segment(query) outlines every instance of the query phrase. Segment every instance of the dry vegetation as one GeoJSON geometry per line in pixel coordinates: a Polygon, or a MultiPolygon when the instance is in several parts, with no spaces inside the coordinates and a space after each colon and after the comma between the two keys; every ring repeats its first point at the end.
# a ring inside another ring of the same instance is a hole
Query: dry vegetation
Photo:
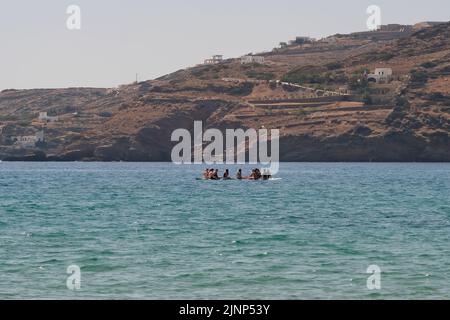
{"type": "Polygon", "coordinates": [[[121,160],[138,161],[169,160],[171,148],[170,135],[175,128],[192,128],[193,120],[204,120],[205,126],[221,128],[281,128],[281,155],[283,160],[314,161],[450,161],[450,85],[450,24],[446,23],[419,31],[404,39],[379,41],[342,36],[330,43],[324,41],[292,46],[264,54],[266,61],[264,65],[242,65],[238,59],[231,59],[217,65],[195,67],[173,73],[157,79],[112,89],[79,88],[46,90],[6,90],[0,93],[0,126],[2,130],[0,145],[0,159],[95,160],[121,160]],[[9,141],[9,137],[36,131],[45,129],[46,143],[38,148],[21,148],[9,141]],[[371,71],[376,67],[391,67],[395,76],[391,83],[383,85],[368,84],[361,80],[364,70],[371,71]],[[59,121],[45,124],[36,119],[40,110],[59,117],[59,121]],[[352,94],[347,96],[325,97],[319,90],[345,91],[352,94]],[[282,84],[276,80],[297,83],[310,89],[305,89],[282,84]]]}

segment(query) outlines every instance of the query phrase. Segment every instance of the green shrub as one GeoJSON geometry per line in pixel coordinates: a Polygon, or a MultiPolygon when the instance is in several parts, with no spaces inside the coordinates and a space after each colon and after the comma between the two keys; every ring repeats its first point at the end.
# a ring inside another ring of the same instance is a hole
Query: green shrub
{"type": "Polygon", "coordinates": [[[351,76],[348,82],[348,88],[353,91],[360,93],[366,92],[368,90],[369,84],[366,78],[362,77],[361,75],[355,74],[351,76]]]}
{"type": "Polygon", "coordinates": [[[362,100],[365,105],[372,105],[373,101],[371,97],[368,92],[367,92],[363,94],[362,100]]]}
{"type": "Polygon", "coordinates": [[[440,92],[434,92],[430,93],[425,96],[425,99],[436,102],[443,102],[446,104],[450,104],[450,96],[447,96],[443,94],[440,92]]]}
{"type": "Polygon", "coordinates": [[[313,73],[307,73],[297,72],[293,71],[295,72],[290,72],[286,74],[282,77],[282,81],[285,82],[296,83],[300,84],[309,83],[321,83],[325,81],[320,75],[321,74],[313,73]]]}
{"type": "Polygon", "coordinates": [[[365,58],[369,61],[387,61],[393,58],[394,56],[394,54],[386,52],[371,52],[366,54],[365,53],[365,58]]]}
{"type": "Polygon", "coordinates": [[[235,87],[233,87],[227,90],[227,93],[232,95],[241,96],[245,96],[251,94],[253,90],[254,86],[254,84],[249,82],[247,82],[235,87]]]}
{"type": "Polygon", "coordinates": [[[344,73],[340,72],[311,72],[299,70],[296,70],[289,72],[282,77],[282,81],[285,82],[295,83],[302,84],[322,84],[320,85],[332,84],[347,83],[348,79],[344,73]]]}
{"type": "Polygon", "coordinates": [[[249,71],[245,73],[247,77],[259,80],[267,80],[267,81],[275,79],[275,75],[273,73],[269,72],[259,72],[252,70],[249,71]]]}
{"type": "Polygon", "coordinates": [[[420,65],[424,68],[432,68],[438,65],[436,64],[438,63],[436,63],[432,61],[427,61],[429,62],[426,62],[420,65]]]}
{"type": "Polygon", "coordinates": [[[413,69],[410,73],[411,79],[410,77],[411,83],[412,83],[417,86],[421,86],[425,84],[428,80],[428,76],[427,72],[413,69]]]}
{"type": "Polygon", "coordinates": [[[396,106],[402,106],[400,107],[407,106],[409,105],[409,102],[407,98],[403,96],[396,96],[395,98],[395,102],[396,106]]]}
{"type": "Polygon", "coordinates": [[[12,115],[0,115],[0,121],[17,121],[19,119],[18,116],[12,115]]]}
{"type": "Polygon", "coordinates": [[[328,70],[332,70],[341,69],[343,66],[343,64],[339,62],[332,62],[325,65],[326,66],[328,70]]]}
{"type": "Polygon", "coordinates": [[[204,75],[212,70],[210,66],[203,66],[195,68],[191,71],[192,76],[199,77],[205,76],[204,75]]]}

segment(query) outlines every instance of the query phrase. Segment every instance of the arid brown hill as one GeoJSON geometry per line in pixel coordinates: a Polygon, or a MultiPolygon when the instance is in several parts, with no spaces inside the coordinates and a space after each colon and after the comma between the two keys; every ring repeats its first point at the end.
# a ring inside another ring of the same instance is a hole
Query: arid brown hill
{"type": "Polygon", "coordinates": [[[279,128],[281,133],[280,155],[283,161],[450,161],[450,38],[450,23],[444,23],[402,35],[383,33],[381,37],[374,33],[360,33],[356,35],[337,35],[320,40],[290,44],[264,54],[264,64],[241,64],[240,59],[230,59],[214,65],[203,65],[178,71],[157,79],[110,89],[81,88],[30,90],[6,90],[0,93],[0,160],[169,161],[172,145],[169,135],[177,128],[192,129],[194,120],[202,120],[205,128],[279,128]],[[393,76],[381,83],[371,83],[366,75],[381,67],[393,69],[393,76]]]}

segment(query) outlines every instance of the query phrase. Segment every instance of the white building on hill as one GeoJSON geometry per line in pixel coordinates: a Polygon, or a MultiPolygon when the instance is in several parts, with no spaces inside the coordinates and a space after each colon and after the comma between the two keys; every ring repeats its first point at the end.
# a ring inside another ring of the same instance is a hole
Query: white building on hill
{"type": "Polygon", "coordinates": [[[265,60],[266,59],[262,56],[259,56],[248,55],[241,57],[241,64],[252,64],[250,63],[264,64],[265,60]]]}
{"type": "Polygon", "coordinates": [[[58,117],[52,116],[48,116],[47,112],[39,112],[39,118],[37,118],[41,121],[48,122],[53,122],[58,121],[58,117]]]}
{"type": "Polygon", "coordinates": [[[376,68],[373,74],[367,74],[367,80],[370,82],[382,83],[386,83],[390,81],[392,78],[393,73],[391,68],[376,68]]]}
{"type": "Polygon", "coordinates": [[[204,64],[208,65],[213,64],[217,64],[222,62],[223,60],[223,56],[221,55],[215,55],[210,59],[206,59],[204,62],[204,64]]]}

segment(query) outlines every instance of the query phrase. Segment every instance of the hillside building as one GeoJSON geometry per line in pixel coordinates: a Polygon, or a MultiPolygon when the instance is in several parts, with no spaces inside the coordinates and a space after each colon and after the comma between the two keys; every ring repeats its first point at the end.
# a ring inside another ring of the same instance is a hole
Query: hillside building
{"type": "Polygon", "coordinates": [[[223,62],[223,56],[221,55],[214,55],[212,58],[204,60],[204,64],[206,65],[217,64],[223,62]]]}
{"type": "Polygon", "coordinates": [[[255,63],[260,64],[264,64],[265,60],[266,59],[262,56],[258,56],[249,55],[241,57],[241,64],[250,64],[255,63]]]}
{"type": "Polygon", "coordinates": [[[308,43],[310,43],[314,41],[314,39],[309,37],[303,36],[297,36],[295,40],[291,40],[289,43],[290,45],[294,45],[294,44],[298,45],[302,45],[308,43]]]}
{"type": "Polygon", "coordinates": [[[37,118],[41,121],[46,122],[54,122],[58,121],[58,117],[54,116],[48,116],[47,112],[39,112],[39,117],[37,118]]]}
{"type": "Polygon", "coordinates": [[[391,68],[376,68],[374,72],[374,73],[366,75],[368,81],[370,82],[381,83],[385,83],[389,82],[392,78],[393,73],[391,68]]]}

